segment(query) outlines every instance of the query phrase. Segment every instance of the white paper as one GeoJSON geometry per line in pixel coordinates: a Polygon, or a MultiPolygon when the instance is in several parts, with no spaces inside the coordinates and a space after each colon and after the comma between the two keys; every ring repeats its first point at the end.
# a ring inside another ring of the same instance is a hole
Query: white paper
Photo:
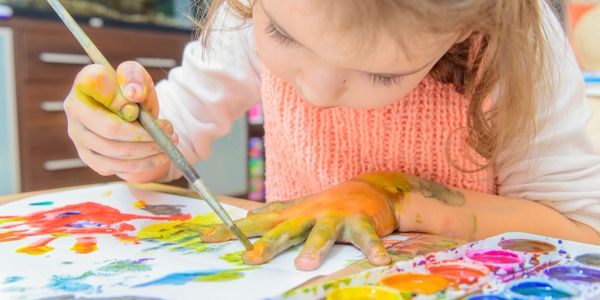
{"type": "MultiPolygon", "coordinates": [[[[46,211],[72,204],[91,202],[117,209],[120,213],[156,217],[153,213],[133,206],[135,202],[142,199],[149,205],[168,205],[172,209],[178,206],[182,214],[203,215],[211,213],[210,208],[202,201],[189,198],[134,189],[123,184],[110,184],[96,187],[39,195],[0,206],[0,299],[32,299],[71,295],[75,297],[102,298],[125,296],[135,296],[153,299],[260,299],[276,296],[316,276],[330,274],[343,268],[350,262],[363,258],[362,254],[352,246],[335,245],[324,264],[317,271],[307,272],[295,270],[294,263],[299,247],[280,255],[269,263],[252,269],[226,261],[219,257],[244,249],[238,241],[216,244],[207,244],[208,248],[201,251],[194,251],[181,245],[166,245],[162,242],[142,240],[137,244],[123,241],[111,234],[84,234],[60,235],[48,244],[53,250],[37,255],[19,253],[15,251],[50,235],[36,235],[13,241],[6,241],[7,237],[15,236],[14,230],[33,233],[38,229],[8,217],[19,217],[42,211],[46,211]],[[98,250],[80,255],[71,249],[79,237],[96,237],[98,250]],[[198,281],[194,279],[209,278],[217,270],[232,274],[235,269],[240,270],[230,280],[198,281]],[[177,273],[180,280],[177,285],[172,279],[168,284],[155,284],[163,278],[177,273]]],[[[111,225],[116,228],[126,223],[136,228],[125,233],[135,237],[139,231],[149,225],[170,221],[164,220],[134,219],[111,225]]],[[[228,205],[223,205],[234,219],[245,217],[245,210],[228,205]]],[[[80,222],[68,228],[102,226],[94,223],[80,222]]],[[[76,210],[68,214],[78,214],[76,210]]]]}

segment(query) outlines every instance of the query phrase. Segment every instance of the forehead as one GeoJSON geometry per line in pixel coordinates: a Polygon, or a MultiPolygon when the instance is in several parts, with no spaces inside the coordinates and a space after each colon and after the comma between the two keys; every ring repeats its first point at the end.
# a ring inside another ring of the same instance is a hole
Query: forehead
{"type": "Polygon", "coordinates": [[[399,10],[396,22],[384,22],[376,18],[360,18],[360,11],[348,11],[360,9],[360,6],[351,6],[352,1],[328,1],[326,6],[322,0],[261,0],[256,3],[257,18],[269,18],[307,50],[330,64],[340,67],[378,73],[401,73],[413,70],[441,57],[456,40],[457,33],[432,33],[425,30],[421,21],[413,21],[411,16],[403,15],[399,10]]]}

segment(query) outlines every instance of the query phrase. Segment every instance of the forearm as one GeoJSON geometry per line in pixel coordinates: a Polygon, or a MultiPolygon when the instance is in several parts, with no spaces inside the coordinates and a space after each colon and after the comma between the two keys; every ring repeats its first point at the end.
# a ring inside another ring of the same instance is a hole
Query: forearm
{"type": "Polygon", "coordinates": [[[402,231],[419,231],[471,240],[475,240],[510,231],[524,232],[589,243],[600,244],[600,236],[595,230],[588,226],[571,220],[559,212],[545,205],[530,200],[510,198],[461,190],[449,189],[442,185],[425,180],[411,177],[411,190],[404,194],[403,204],[397,211],[399,227],[402,231]]]}

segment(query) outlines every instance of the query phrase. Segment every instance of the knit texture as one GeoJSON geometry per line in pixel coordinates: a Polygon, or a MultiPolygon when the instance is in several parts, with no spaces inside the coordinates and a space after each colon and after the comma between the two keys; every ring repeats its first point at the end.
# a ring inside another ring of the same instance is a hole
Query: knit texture
{"type": "Polygon", "coordinates": [[[466,127],[468,101],[454,90],[452,85],[440,83],[428,76],[409,95],[386,107],[375,109],[356,109],[340,107],[324,109],[313,106],[303,101],[293,86],[277,78],[267,69],[263,67],[261,88],[264,117],[266,161],[266,201],[287,200],[319,192],[360,174],[372,171],[400,171],[455,187],[491,194],[496,194],[496,182],[492,166],[477,172],[466,172],[461,170],[473,170],[478,167],[472,161],[483,162],[466,144],[466,127]],[[454,165],[448,160],[447,151],[454,165]]]}

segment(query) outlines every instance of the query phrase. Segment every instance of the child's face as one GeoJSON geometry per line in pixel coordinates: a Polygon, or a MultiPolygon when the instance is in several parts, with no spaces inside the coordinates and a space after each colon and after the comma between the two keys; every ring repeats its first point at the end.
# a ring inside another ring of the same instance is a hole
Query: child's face
{"type": "MultiPolygon", "coordinates": [[[[322,107],[342,106],[356,108],[376,108],[390,104],[407,95],[427,74],[452,45],[460,41],[461,36],[455,33],[439,34],[426,33],[414,22],[402,22],[402,16],[398,16],[398,33],[402,38],[402,46],[398,39],[382,30],[365,34],[376,35],[374,39],[364,37],[365,32],[360,32],[361,26],[357,24],[348,30],[338,29],[318,0],[258,0],[253,9],[254,31],[258,54],[263,62],[274,74],[295,86],[304,99],[314,105],[322,107]]],[[[357,20],[354,22],[373,22],[373,20],[357,20]]],[[[344,5],[344,1],[340,1],[334,5],[344,5]]]]}

